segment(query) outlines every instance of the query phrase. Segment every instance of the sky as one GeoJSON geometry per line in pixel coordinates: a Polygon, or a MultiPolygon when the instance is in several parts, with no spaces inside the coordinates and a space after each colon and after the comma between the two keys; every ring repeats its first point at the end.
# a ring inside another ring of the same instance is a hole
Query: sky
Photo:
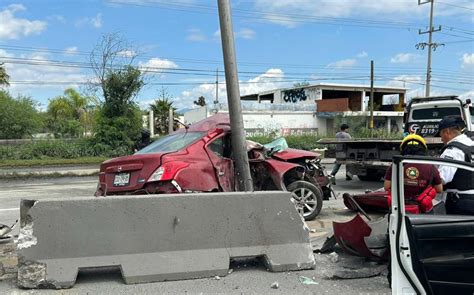
{"type": "MultiPolygon", "coordinates": [[[[133,56],[133,64],[144,72],[146,85],[135,99],[144,109],[165,90],[179,109],[192,108],[194,100],[203,95],[209,104],[215,99],[217,71],[219,84],[218,98],[222,103],[226,98],[224,71],[216,1],[194,0],[81,0],[0,0],[0,63],[4,63],[10,78],[10,94],[29,96],[38,102],[40,109],[46,109],[49,99],[61,95],[66,88],[71,87],[90,95],[88,82],[96,80],[90,65],[90,53],[106,34],[115,34],[126,40],[127,46],[121,53],[124,62],[133,56]]],[[[369,84],[371,59],[375,65],[375,85],[406,87],[410,97],[424,95],[427,60],[427,48],[416,44],[428,42],[428,34],[418,34],[428,30],[430,3],[419,5],[417,0],[267,0],[242,1],[231,1],[241,95],[290,86],[296,83],[307,82],[311,84],[324,83],[369,84]]],[[[433,33],[433,42],[439,44],[432,56],[432,78],[431,95],[459,95],[463,98],[474,97],[474,0],[434,0],[434,28],[442,30],[433,33]]]]}

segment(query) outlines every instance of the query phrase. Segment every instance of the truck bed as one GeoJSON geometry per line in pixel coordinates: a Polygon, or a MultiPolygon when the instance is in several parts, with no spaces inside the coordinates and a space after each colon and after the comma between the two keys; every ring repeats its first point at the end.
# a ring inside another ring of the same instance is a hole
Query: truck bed
{"type": "MultiPolygon", "coordinates": [[[[375,139],[361,138],[356,138],[345,140],[339,140],[335,138],[325,138],[319,140],[318,143],[323,144],[354,144],[356,145],[361,143],[368,144],[366,143],[376,144],[380,143],[381,144],[397,144],[399,145],[401,143],[402,139],[381,139],[373,138],[375,139]]],[[[443,144],[440,137],[429,137],[425,138],[427,145],[432,145],[430,144],[436,145],[443,144]]]]}

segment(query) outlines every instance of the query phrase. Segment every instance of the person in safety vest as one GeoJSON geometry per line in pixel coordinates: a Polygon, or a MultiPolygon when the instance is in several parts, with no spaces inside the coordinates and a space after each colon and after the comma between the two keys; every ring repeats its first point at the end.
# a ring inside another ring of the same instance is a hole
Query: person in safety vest
{"type": "MultiPolygon", "coordinates": [[[[446,199],[446,214],[474,215],[474,173],[464,169],[460,169],[443,165],[440,165],[439,170],[447,194],[446,199]]],[[[445,146],[442,151],[441,158],[461,161],[472,162],[472,158],[474,146],[474,142],[462,132],[465,125],[461,117],[452,117],[444,117],[439,124],[439,134],[445,146]]]]}
{"type": "MultiPolygon", "coordinates": [[[[411,213],[429,212],[433,207],[432,201],[436,196],[436,194],[442,192],[443,189],[440,175],[435,165],[425,164],[404,164],[404,182],[405,210],[411,213]]],[[[410,134],[404,138],[400,146],[401,155],[412,155],[425,156],[427,153],[427,147],[426,142],[421,136],[414,134],[410,134]]],[[[384,188],[390,193],[391,187],[392,167],[390,166],[387,170],[384,179],[384,188]]],[[[391,201],[391,197],[389,193],[389,203],[391,201]]]]}

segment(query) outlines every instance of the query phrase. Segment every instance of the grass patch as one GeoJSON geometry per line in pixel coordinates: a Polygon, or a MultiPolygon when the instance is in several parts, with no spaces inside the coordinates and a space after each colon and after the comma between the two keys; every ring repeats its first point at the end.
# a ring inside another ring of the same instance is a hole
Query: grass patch
{"type": "Polygon", "coordinates": [[[98,172],[94,172],[81,174],[69,173],[71,172],[63,173],[56,172],[40,174],[38,173],[21,173],[13,172],[15,173],[11,173],[2,175],[0,173],[0,179],[8,179],[12,180],[21,179],[32,179],[51,178],[72,177],[79,177],[98,176],[99,174],[98,172]]]}
{"type": "Polygon", "coordinates": [[[70,165],[88,165],[99,164],[109,158],[103,157],[82,157],[80,158],[67,159],[47,158],[40,159],[20,160],[0,160],[0,168],[21,167],[47,166],[70,165]]]}

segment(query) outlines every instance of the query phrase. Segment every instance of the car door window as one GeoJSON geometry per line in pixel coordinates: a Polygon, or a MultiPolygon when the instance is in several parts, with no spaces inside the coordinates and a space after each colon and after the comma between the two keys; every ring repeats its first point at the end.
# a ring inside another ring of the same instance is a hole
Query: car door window
{"type": "Polygon", "coordinates": [[[224,142],[223,137],[219,137],[221,138],[218,138],[209,144],[209,148],[212,152],[220,157],[224,157],[224,142]]]}

